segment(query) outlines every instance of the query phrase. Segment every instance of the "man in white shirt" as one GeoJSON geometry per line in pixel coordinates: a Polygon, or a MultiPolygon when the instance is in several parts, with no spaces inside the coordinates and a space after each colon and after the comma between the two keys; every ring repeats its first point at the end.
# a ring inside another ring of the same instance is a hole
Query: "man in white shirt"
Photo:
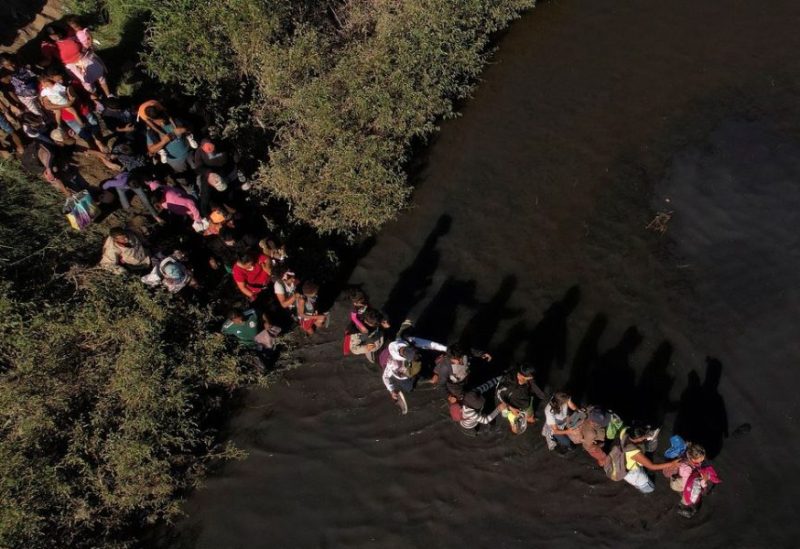
{"type": "Polygon", "coordinates": [[[420,373],[421,366],[419,350],[430,350],[442,352],[447,352],[447,347],[443,344],[416,337],[399,338],[388,345],[389,355],[383,373],[383,381],[393,400],[397,400],[401,391],[406,393],[413,390],[415,377],[420,373]]]}

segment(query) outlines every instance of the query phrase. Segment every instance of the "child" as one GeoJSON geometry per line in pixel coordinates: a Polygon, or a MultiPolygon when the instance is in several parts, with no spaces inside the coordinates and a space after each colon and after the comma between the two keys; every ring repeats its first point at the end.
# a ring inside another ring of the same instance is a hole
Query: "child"
{"type": "Polygon", "coordinates": [[[274,274],[276,278],[274,285],[274,292],[277,300],[283,309],[294,309],[298,296],[297,287],[299,284],[299,280],[294,272],[283,266],[280,266],[275,269],[274,274]]]}
{"type": "Polygon", "coordinates": [[[99,85],[106,97],[110,98],[114,97],[109,88],[105,76],[107,69],[105,65],[93,49],[93,39],[88,29],[82,25],[80,19],[76,16],[71,16],[66,19],[66,23],[71,31],[74,32],[74,37],[80,44],[82,51],[80,59],[72,65],[68,67],[81,82],[84,87],[88,92],[92,93],[95,81],[99,85]]]}
{"type": "Polygon", "coordinates": [[[365,292],[357,288],[351,291],[350,296],[352,307],[349,318],[350,318],[350,325],[348,328],[348,333],[353,334],[357,333],[366,334],[369,332],[363,322],[362,317],[369,308],[368,298],[365,292]]]}
{"type": "Polygon", "coordinates": [[[301,327],[306,334],[310,336],[318,329],[328,326],[328,314],[319,314],[316,304],[319,288],[317,284],[308,280],[302,287],[302,292],[296,301],[296,308],[301,327]]]}
{"type": "Polygon", "coordinates": [[[64,86],[62,77],[58,74],[49,74],[40,78],[41,86],[40,96],[43,106],[54,113],[56,120],[56,125],[59,126],[62,120],[62,110],[70,113],[82,128],[83,122],[78,112],[73,106],[75,99],[68,87],[64,86]]]}

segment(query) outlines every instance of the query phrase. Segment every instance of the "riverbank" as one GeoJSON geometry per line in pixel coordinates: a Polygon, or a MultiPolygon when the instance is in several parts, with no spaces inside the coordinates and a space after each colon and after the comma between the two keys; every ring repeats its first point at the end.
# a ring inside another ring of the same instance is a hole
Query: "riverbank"
{"type": "Polygon", "coordinates": [[[304,352],[308,364],[289,374],[284,385],[249,393],[229,428],[232,439],[251,454],[247,460],[227,466],[187,500],[187,518],[165,537],[164,546],[189,547],[283,546],[564,546],[587,542],[600,547],[680,546],[787,547],[794,543],[791,509],[797,492],[788,481],[798,473],[793,433],[798,331],[793,321],[799,298],[790,278],[800,265],[795,240],[798,164],[796,24],[799,8],[787,1],[765,5],[722,2],[712,7],[684,1],[663,5],[628,2],[612,6],[570,0],[545,4],[513,26],[460,119],[447,123],[431,148],[414,195],[415,208],[384,230],[351,276],[397,319],[416,317],[420,332],[448,340],[465,333],[497,354],[498,365],[514,358],[532,358],[552,388],[568,386],[584,401],[606,398],[662,419],[667,431],[688,421],[707,439],[724,482],[692,523],[674,514],[675,498],[662,481],[654,495],[644,499],[622,483],[611,483],[580,454],[562,460],[546,452],[536,430],[517,438],[500,431],[478,439],[465,438],[451,425],[439,393],[415,392],[408,417],[397,416],[376,373],[356,359],[340,357],[340,324],[304,352]],[[659,211],[675,212],[663,237],[644,228],[659,211]]]}

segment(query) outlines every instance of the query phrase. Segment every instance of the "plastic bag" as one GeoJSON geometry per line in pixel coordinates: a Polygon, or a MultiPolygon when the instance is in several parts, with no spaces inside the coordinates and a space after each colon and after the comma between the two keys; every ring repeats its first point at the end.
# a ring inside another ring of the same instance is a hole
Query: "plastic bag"
{"type": "Polygon", "coordinates": [[[74,194],[66,200],[62,210],[71,226],[76,230],[80,231],[90,225],[95,217],[99,214],[99,208],[95,205],[91,196],[88,191],[84,190],[74,194]]]}

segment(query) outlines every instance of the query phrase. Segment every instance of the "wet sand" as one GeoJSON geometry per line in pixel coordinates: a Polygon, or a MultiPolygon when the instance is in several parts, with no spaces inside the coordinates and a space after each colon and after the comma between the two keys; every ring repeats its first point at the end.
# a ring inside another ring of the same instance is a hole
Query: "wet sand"
{"type": "Polygon", "coordinates": [[[465,437],[450,423],[442,395],[428,389],[411,394],[409,416],[398,416],[378,376],[359,359],[341,357],[344,304],[334,310],[340,321],[302,353],[308,362],[270,390],[251,390],[230,425],[231,438],[250,453],[247,460],[227,465],[187,499],[185,518],[168,534],[164,546],[205,548],[272,547],[569,547],[586,542],[596,547],[796,547],[799,443],[797,435],[800,330],[797,326],[800,200],[800,3],[789,1],[666,2],[563,0],[545,3],[512,26],[461,118],[446,123],[426,154],[412,208],[384,230],[351,275],[398,322],[408,315],[417,320],[419,333],[448,341],[463,338],[494,353],[497,369],[519,359],[533,360],[550,391],[567,386],[578,400],[603,403],[623,413],[662,422],[668,435],[675,428],[705,443],[724,481],[691,522],[675,515],[676,496],[659,477],[656,493],[643,498],[625,483],[612,483],[579,451],[563,459],[546,451],[536,426],[517,438],[499,429],[476,438],[465,437]],[[644,229],[661,210],[674,212],[664,236],[644,229]]]}

